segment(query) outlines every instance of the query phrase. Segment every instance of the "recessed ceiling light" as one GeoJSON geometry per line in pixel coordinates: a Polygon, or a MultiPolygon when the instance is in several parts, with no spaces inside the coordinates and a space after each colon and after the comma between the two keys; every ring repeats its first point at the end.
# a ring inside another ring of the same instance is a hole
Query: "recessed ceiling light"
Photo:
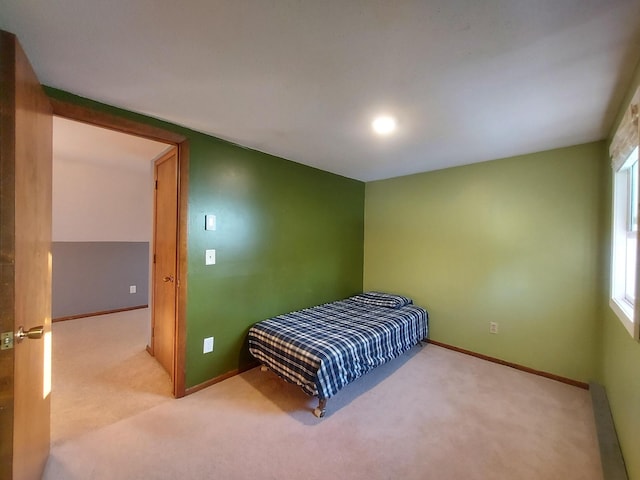
{"type": "Polygon", "coordinates": [[[373,129],[377,134],[382,135],[388,135],[392,133],[396,128],[397,123],[395,118],[391,116],[386,115],[382,115],[375,118],[371,124],[373,129]]]}

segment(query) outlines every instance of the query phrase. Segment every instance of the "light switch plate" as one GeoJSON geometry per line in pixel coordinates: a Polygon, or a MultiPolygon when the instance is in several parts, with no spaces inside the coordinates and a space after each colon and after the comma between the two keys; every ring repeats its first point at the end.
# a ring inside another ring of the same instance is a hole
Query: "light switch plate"
{"type": "Polygon", "coordinates": [[[216,230],[216,216],[212,214],[209,214],[205,215],[205,230],[216,230]]]}
{"type": "Polygon", "coordinates": [[[215,249],[209,249],[205,251],[205,265],[212,265],[216,263],[216,254],[215,249]]]}
{"type": "Polygon", "coordinates": [[[204,354],[212,352],[214,348],[214,337],[208,337],[204,339],[203,346],[203,352],[204,354]]]}

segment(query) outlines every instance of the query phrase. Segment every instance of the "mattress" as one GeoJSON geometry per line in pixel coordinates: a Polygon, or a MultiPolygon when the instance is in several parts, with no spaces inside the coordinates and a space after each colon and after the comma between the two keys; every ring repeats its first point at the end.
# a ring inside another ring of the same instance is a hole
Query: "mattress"
{"type": "Polygon", "coordinates": [[[411,300],[405,297],[377,292],[369,292],[349,298],[278,316],[255,324],[248,333],[249,351],[258,360],[284,379],[299,386],[308,394],[323,399],[330,398],[345,386],[374,368],[396,358],[427,338],[428,328],[428,315],[426,310],[413,304],[411,300]]]}

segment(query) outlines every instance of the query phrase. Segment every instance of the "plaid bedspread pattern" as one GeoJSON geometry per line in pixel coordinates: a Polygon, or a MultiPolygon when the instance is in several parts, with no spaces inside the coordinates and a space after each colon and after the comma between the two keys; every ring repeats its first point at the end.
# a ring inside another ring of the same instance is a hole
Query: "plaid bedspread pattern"
{"type": "Polygon", "coordinates": [[[346,299],[278,316],[255,324],[248,333],[249,349],[253,356],[287,381],[299,385],[308,394],[324,399],[333,396],[343,387],[374,368],[397,357],[427,337],[428,325],[428,315],[425,310],[414,305],[407,305],[397,309],[366,305],[346,299]]]}

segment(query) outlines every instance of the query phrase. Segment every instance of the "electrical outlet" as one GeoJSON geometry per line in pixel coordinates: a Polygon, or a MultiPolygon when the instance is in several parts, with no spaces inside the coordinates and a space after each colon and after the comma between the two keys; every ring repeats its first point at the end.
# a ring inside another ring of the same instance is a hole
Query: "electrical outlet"
{"type": "Polygon", "coordinates": [[[490,324],[489,333],[493,334],[497,334],[498,332],[498,323],[496,322],[490,322],[490,324]]]}
{"type": "Polygon", "coordinates": [[[208,249],[206,250],[205,251],[205,265],[214,265],[216,262],[216,253],[215,249],[208,249]]]}
{"type": "Polygon", "coordinates": [[[135,294],[137,292],[137,288],[136,285],[131,285],[129,288],[129,293],[131,294],[135,294]]]}
{"type": "Polygon", "coordinates": [[[203,346],[203,352],[204,354],[208,353],[213,352],[214,348],[214,337],[208,337],[204,339],[203,346]]]}

